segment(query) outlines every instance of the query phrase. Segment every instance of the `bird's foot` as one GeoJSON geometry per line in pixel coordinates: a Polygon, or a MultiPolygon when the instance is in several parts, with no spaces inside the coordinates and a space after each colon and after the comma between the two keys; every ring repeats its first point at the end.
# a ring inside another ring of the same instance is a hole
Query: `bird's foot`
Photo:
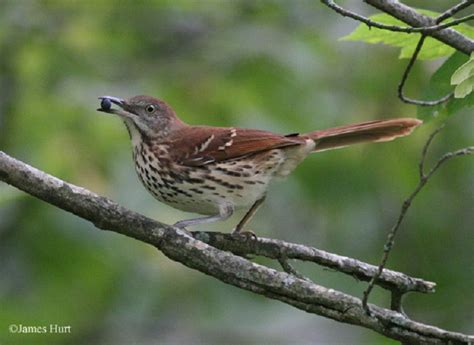
{"type": "Polygon", "coordinates": [[[183,222],[182,221],[178,221],[172,225],[173,227],[183,231],[187,233],[187,234],[191,236],[191,232],[187,229],[187,224],[183,224],[183,222]]]}
{"type": "Polygon", "coordinates": [[[233,231],[231,234],[232,237],[236,239],[242,239],[246,241],[250,239],[251,238],[255,240],[258,239],[257,235],[251,230],[242,230],[237,228],[233,230],[233,231]]]}

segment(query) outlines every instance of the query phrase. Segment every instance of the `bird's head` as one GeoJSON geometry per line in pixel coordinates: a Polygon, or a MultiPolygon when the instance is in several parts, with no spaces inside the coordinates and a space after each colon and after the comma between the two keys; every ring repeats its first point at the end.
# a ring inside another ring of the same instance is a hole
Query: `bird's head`
{"type": "Polygon", "coordinates": [[[103,112],[116,115],[122,118],[127,126],[133,139],[133,135],[140,135],[147,138],[165,138],[170,132],[178,127],[183,125],[182,121],[178,119],[173,109],[162,100],[148,96],[135,96],[128,99],[124,99],[110,96],[100,96],[101,107],[96,110],[103,112]]]}

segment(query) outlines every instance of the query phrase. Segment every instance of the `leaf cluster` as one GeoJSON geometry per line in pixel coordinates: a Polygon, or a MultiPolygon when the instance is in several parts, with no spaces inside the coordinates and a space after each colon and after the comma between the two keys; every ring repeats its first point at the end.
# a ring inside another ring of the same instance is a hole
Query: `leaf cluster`
{"type": "MultiPolygon", "coordinates": [[[[437,117],[445,117],[450,116],[467,107],[474,106],[474,93],[472,93],[474,86],[474,53],[470,58],[460,52],[456,52],[453,48],[431,37],[427,37],[417,57],[418,60],[433,60],[447,57],[444,63],[434,72],[426,89],[421,92],[423,99],[438,99],[454,91],[454,97],[441,104],[429,107],[425,106],[418,106],[418,117],[427,120],[437,117]]],[[[405,59],[411,58],[421,37],[421,33],[404,33],[369,27],[365,24],[360,24],[353,32],[341,39],[347,41],[359,41],[373,44],[380,43],[400,49],[399,59],[405,59]]],[[[402,26],[405,24],[387,14],[375,14],[368,19],[382,24],[402,26]]],[[[474,39],[474,28],[465,23],[454,26],[457,31],[469,37],[474,39]]],[[[435,12],[424,10],[419,10],[420,13],[434,17],[440,15],[435,12]]]]}

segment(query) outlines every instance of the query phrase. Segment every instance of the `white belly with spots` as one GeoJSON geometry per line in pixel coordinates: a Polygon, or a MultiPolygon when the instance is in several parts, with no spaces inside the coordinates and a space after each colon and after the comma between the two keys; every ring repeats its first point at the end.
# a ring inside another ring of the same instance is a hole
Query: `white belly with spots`
{"type": "Polygon", "coordinates": [[[174,162],[163,160],[153,154],[146,145],[134,147],[134,156],[137,174],[148,191],[158,200],[178,209],[189,212],[211,215],[218,214],[221,206],[230,204],[234,209],[249,208],[258,200],[264,196],[273,177],[278,176],[285,176],[290,172],[307,156],[314,146],[314,142],[310,145],[298,147],[298,152],[279,149],[272,150],[260,153],[244,158],[208,164],[201,167],[191,167],[179,165],[174,162]],[[291,152],[291,160],[287,156],[287,152],[291,152]]]}

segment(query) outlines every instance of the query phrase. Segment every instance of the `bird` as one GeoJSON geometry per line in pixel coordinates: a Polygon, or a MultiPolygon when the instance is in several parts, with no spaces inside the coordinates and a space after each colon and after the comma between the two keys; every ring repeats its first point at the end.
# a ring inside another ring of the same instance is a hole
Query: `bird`
{"type": "Polygon", "coordinates": [[[243,209],[247,211],[231,233],[237,235],[252,231],[243,230],[264,201],[271,181],[278,177],[286,177],[304,160],[313,153],[340,148],[355,144],[369,142],[384,142],[408,135],[423,122],[414,118],[400,118],[377,120],[352,124],[333,128],[312,131],[304,134],[294,133],[283,135],[264,130],[232,127],[217,127],[202,125],[196,126],[187,124],[180,119],[170,105],[160,99],[149,96],[141,95],[126,99],[112,96],[101,96],[99,111],[115,115],[122,119],[130,135],[135,170],[144,187],[158,200],[180,210],[198,214],[202,216],[176,222],[173,226],[182,229],[192,226],[226,220],[237,210],[243,209]]]}

